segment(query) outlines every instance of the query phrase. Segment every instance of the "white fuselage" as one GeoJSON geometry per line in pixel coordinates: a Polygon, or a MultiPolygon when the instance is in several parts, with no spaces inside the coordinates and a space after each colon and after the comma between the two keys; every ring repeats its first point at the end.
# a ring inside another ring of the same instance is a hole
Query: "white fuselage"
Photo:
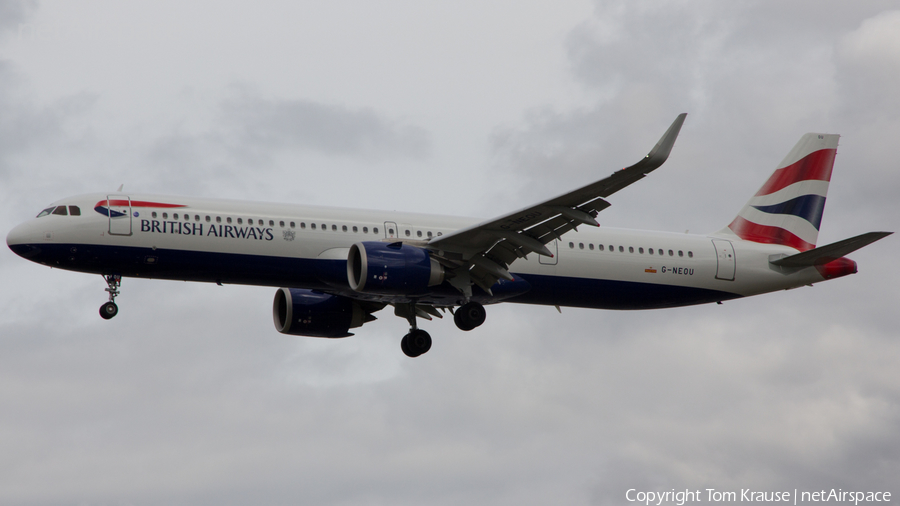
{"type": "MultiPolygon", "coordinates": [[[[6,242],[20,255],[40,263],[76,271],[139,277],[318,289],[337,294],[354,295],[346,279],[346,259],[350,245],[363,241],[402,241],[424,246],[428,240],[474,224],[479,220],[435,215],[139,194],[89,194],[64,199],[50,206],[78,206],[79,215],[50,214],[25,222],[10,232],[6,242]],[[105,208],[107,200],[129,202],[127,206],[105,208]]],[[[511,296],[483,297],[485,304],[505,299],[514,302],[619,309],[669,307],[717,301],[806,285],[825,279],[814,267],[786,270],[770,265],[770,258],[797,253],[790,247],[744,241],[734,236],[684,234],[582,226],[548,245],[554,258],[533,254],[510,264],[510,272],[530,283],[529,291],[511,296]]],[[[446,286],[419,300],[437,305],[452,305],[458,296],[452,287],[446,286]]]]}

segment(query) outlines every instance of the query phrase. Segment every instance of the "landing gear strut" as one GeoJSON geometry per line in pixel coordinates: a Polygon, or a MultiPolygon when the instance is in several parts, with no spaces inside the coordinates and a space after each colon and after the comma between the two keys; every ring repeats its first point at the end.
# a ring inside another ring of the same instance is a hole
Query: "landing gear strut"
{"type": "Polygon", "coordinates": [[[118,312],[118,308],[114,301],[116,297],[119,293],[118,289],[121,285],[121,275],[105,275],[104,278],[108,285],[105,291],[109,292],[109,301],[101,306],[99,312],[101,317],[107,320],[113,318],[118,312]]]}
{"type": "Polygon", "coordinates": [[[482,304],[475,302],[468,302],[455,311],[454,316],[454,322],[460,330],[469,331],[479,326],[484,323],[486,316],[486,312],[482,304]]]}
{"type": "Polygon", "coordinates": [[[403,337],[401,341],[401,349],[408,357],[415,358],[429,351],[432,345],[432,341],[431,337],[426,331],[417,328],[415,304],[411,303],[405,315],[410,323],[410,332],[403,337]]]}

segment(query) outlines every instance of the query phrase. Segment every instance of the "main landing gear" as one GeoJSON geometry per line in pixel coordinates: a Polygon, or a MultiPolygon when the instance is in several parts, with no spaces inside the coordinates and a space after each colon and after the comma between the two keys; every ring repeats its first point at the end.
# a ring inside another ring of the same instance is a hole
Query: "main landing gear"
{"type": "Polygon", "coordinates": [[[401,343],[401,349],[407,356],[412,358],[417,357],[429,351],[432,345],[432,338],[426,331],[416,328],[412,328],[409,333],[402,338],[401,343]]]}
{"type": "Polygon", "coordinates": [[[482,304],[475,302],[468,302],[455,311],[454,316],[454,322],[460,330],[469,331],[483,324],[486,318],[486,312],[482,304]]]}
{"type": "MultiPolygon", "coordinates": [[[[414,303],[407,308],[399,306],[397,312],[398,316],[405,316],[410,324],[410,331],[401,339],[401,349],[407,356],[412,358],[417,357],[429,351],[432,345],[432,338],[427,332],[417,327],[416,320],[416,308],[414,303]]],[[[482,304],[475,302],[468,302],[454,312],[454,320],[458,328],[465,331],[469,331],[484,323],[486,316],[486,312],[482,304]]]]}
{"type": "Polygon", "coordinates": [[[101,317],[107,320],[112,318],[118,314],[118,308],[114,301],[116,297],[119,293],[118,289],[121,285],[121,275],[105,275],[104,278],[108,285],[105,291],[109,292],[109,301],[101,306],[99,312],[101,317]]]}

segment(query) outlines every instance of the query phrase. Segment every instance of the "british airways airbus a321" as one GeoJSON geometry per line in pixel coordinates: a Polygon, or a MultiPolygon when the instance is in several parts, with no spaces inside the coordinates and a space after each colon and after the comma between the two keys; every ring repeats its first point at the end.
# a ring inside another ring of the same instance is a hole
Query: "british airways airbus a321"
{"type": "Polygon", "coordinates": [[[431,320],[449,309],[457,327],[468,332],[485,322],[485,305],[502,302],[610,309],[653,309],[709,303],[797,287],[856,273],[856,263],[844,256],[891,233],[871,232],[825,246],[815,247],[839,139],[839,135],[806,133],[728,226],[714,233],[697,235],[599,227],[596,216],[611,204],[605,199],[664,164],[687,115],[681,113],[649,154],[637,163],[580,189],[480,223],[465,219],[433,215],[122,193],[80,195],[57,201],[7,234],[7,245],[21,257],[51,267],[102,275],[108,284],[109,301],[101,306],[100,315],[107,320],[119,313],[115,302],[123,276],[278,287],[272,311],[276,329],[283,334],[333,338],[351,336],[348,331],[376,318],[372,314],[391,304],[396,315],[408,320],[411,329],[401,340],[402,351],[412,358],[428,351],[433,341],[427,332],[417,327],[417,318],[431,320]]]}

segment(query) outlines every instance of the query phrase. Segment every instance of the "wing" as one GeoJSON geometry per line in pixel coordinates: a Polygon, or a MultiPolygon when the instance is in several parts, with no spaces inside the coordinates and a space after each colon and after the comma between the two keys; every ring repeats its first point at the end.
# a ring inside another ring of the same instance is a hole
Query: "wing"
{"type": "Polygon", "coordinates": [[[645,157],[634,165],[615,172],[608,177],[562,195],[528,207],[430,240],[426,246],[438,260],[455,275],[449,282],[471,297],[471,283],[490,293],[490,287],[500,279],[513,280],[507,269],[513,261],[530,253],[552,256],[546,244],[582,224],[599,226],[595,219],[598,213],[611,205],[604,198],[641,179],[664,163],[668,157],[687,114],[682,112],[675,120],[659,141],[645,157]]]}

